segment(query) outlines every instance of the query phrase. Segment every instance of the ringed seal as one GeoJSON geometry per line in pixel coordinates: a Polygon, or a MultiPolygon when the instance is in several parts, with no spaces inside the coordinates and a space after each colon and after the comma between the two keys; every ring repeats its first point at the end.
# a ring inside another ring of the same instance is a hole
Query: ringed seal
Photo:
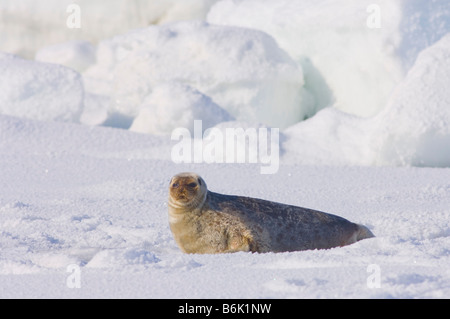
{"type": "Polygon", "coordinates": [[[351,244],[362,239],[375,237],[367,227],[349,221],[339,216],[305,208],[254,198],[221,194],[208,191],[205,181],[198,175],[194,173],[179,173],[170,180],[168,205],[169,209],[169,224],[175,240],[180,249],[186,253],[197,253],[208,254],[244,251],[249,252],[281,252],[318,249],[327,249],[351,244]]]}

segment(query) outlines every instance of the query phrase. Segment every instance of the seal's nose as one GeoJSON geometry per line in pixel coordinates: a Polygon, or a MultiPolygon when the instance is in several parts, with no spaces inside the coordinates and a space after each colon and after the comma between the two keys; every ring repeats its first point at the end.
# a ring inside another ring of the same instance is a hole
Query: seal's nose
{"type": "Polygon", "coordinates": [[[176,195],[179,200],[184,200],[188,199],[188,194],[189,194],[187,189],[185,185],[179,185],[177,189],[176,190],[176,195]]]}

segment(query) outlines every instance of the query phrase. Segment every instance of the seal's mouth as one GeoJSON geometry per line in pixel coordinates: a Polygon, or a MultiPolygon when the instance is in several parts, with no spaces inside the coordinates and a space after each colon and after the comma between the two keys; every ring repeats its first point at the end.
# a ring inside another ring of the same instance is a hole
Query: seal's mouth
{"type": "Polygon", "coordinates": [[[194,194],[188,190],[181,186],[179,188],[175,189],[171,189],[172,197],[175,201],[183,205],[188,204],[195,198],[195,194],[194,194]]]}
{"type": "Polygon", "coordinates": [[[187,202],[190,201],[190,198],[189,198],[183,194],[179,194],[181,195],[177,195],[176,200],[177,198],[177,201],[187,202]]]}

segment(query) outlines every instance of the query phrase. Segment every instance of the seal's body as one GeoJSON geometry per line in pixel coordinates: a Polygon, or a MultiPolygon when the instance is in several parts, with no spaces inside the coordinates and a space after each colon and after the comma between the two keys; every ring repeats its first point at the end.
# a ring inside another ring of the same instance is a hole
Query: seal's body
{"type": "Polygon", "coordinates": [[[183,252],[190,253],[221,253],[242,251],[261,252],[279,252],[329,248],[348,245],[365,238],[369,238],[375,236],[364,226],[353,223],[341,217],[310,209],[253,198],[220,194],[208,191],[204,180],[199,176],[193,173],[182,173],[173,177],[169,189],[169,222],[171,230],[178,245],[183,252]]]}

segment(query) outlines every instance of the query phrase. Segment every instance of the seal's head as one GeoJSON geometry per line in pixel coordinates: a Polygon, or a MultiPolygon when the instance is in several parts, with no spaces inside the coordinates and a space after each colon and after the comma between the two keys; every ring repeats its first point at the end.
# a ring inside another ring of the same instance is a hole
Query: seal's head
{"type": "Polygon", "coordinates": [[[173,208],[186,210],[190,210],[200,208],[206,199],[207,189],[206,183],[204,181],[200,176],[194,173],[181,173],[176,175],[171,179],[169,187],[169,205],[173,208]]]}

